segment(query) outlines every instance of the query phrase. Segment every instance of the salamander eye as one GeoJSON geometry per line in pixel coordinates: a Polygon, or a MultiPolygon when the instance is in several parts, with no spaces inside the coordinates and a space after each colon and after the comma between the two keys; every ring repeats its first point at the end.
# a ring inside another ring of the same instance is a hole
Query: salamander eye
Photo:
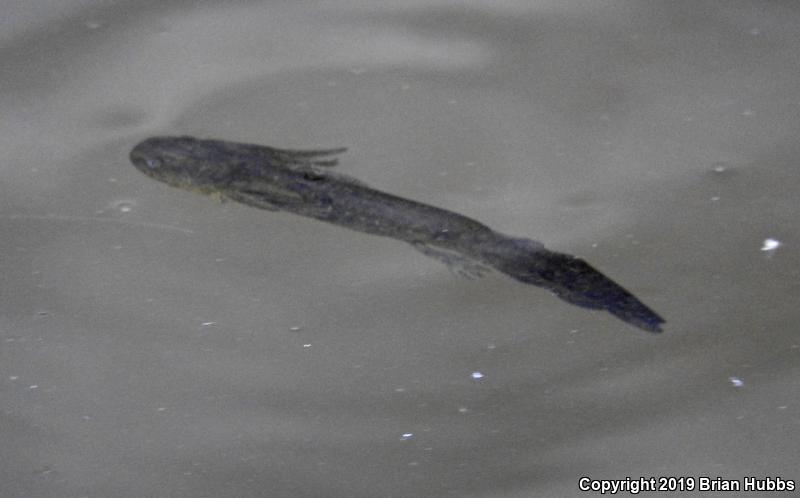
{"type": "Polygon", "coordinates": [[[146,166],[150,169],[156,169],[162,166],[162,160],[161,160],[157,158],[149,158],[145,160],[145,162],[146,166]]]}

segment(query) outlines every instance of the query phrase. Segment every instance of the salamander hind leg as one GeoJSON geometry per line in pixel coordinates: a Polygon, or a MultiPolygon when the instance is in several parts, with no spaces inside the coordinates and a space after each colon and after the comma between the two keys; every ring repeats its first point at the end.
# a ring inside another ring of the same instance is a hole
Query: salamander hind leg
{"type": "Polygon", "coordinates": [[[470,279],[475,279],[480,278],[491,272],[490,268],[475,260],[455,251],[438,248],[434,248],[422,242],[414,242],[410,244],[416,249],[425,255],[444,263],[452,273],[470,279]]]}

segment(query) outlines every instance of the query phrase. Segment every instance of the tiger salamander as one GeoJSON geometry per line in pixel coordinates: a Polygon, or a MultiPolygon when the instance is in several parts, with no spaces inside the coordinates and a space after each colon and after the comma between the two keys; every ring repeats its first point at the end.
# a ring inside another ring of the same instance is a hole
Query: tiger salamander
{"type": "Polygon", "coordinates": [[[548,250],[539,242],[498,233],[477,221],[453,212],[376,190],[353,178],[331,171],[338,161],[331,156],[344,152],[344,148],[321,150],[292,150],[183,136],[150,137],[134,147],[130,154],[131,162],[144,174],[172,186],[234,201],[257,208],[298,214],[358,231],[405,241],[426,255],[435,258],[468,275],[478,275],[489,266],[519,281],[547,289],[566,302],[586,308],[605,310],[624,321],[647,331],[660,332],[663,319],[625,289],[577,257],[548,250]]]}

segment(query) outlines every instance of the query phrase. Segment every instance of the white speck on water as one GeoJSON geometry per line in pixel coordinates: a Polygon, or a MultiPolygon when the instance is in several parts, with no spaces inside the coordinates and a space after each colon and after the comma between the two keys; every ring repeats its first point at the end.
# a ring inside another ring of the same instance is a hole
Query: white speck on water
{"type": "Polygon", "coordinates": [[[302,330],[302,327],[300,326],[292,326],[288,328],[290,329],[289,330],[294,332],[302,330]]]}
{"type": "Polygon", "coordinates": [[[302,345],[303,348],[309,348],[313,345],[309,343],[307,343],[302,345]]]}
{"type": "Polygon", "coordinates": [[[770,238],[766,238],[763,242],[761,249],[761,251],[773,251],[777,249],[782,243],[776,239],[770,238]]]}
{"type": "Polygon", "coordinates": [[[743,116],[751,116],[755,114],[755,112],[751,109],[747,109],[739,113],[743,116]]]}
{"type": "Polygon", "coordinates": [[[720,199],[720,197],[718,196],[714,196],[709,199],[714,202],[721,200],[720,199]]]}
{"type": "Polygon", "coordinates": [[[744,386],[744,381],[741,379],[737,377],[729,377],[729,381],[730,381],[733,387],[739,388],[744,386]]]}
{"type": "Polygon", "coordinates": [[[756,28],[751,28],[748,32],[750,35],[755,36],[759,35],[761,33],[760,29],[756,28]]]}
{"type": "Polygon", "coordinates": [[[721,173],[726,171],[726,168],[723,166],[715,166],[713,170],[714,172],[721,173]]]}
{"type": "Polygon", "coordinates": [[[469,412],[469,409],[465,407],[459,407],[458,410],[458,412],[463,414],[469,412]]]}
{"type": "MultiPolygon", "coordinates": [[[[135,221],[122,219],[92,216],[86,216],[64,215],[51,213],[42,215],[24,214],[7,214],[9,215],[0,214],[0,219],[9,219],[14,220],[23,219],[53,221],[113,223],[132,226],[179,231],[188,234],[194,234],[192,230],[176,226],[140,221],[135,221]]],[[[106,210],[97,210],[94,214],[103,214],[106,210]]],[[[113,205],[109,207],[116,209],[113,205]]]]}
{"type": "Polygon", "coordinates": [[[782,405],[777,407],[779,408],[777,409],[781,410],[785,410],[789,407],[786,405],[782,405]]]}
{"type": "Polygon", "coordinates": [[[87,21],[83,24],[89,29],[94,30],[99,28],[103,25],[100,22],[92,20],[93,21],[87,21]]]}
{"type": "Polygon", "coordinates": [[[132,211],[136,207],[138,203],[134,200],[128,199],[123,199],[116,201],[112,202],[109,206],[110,208],[124,213],[128,213],[132,211]]]}
{"type": "Polygon", "coordinates": [[[39,386],[35,384],[34,385],[30,385],[29,388],[30,389],[37,389],[39,386]]]}
{"type": "Polygon", "coordinates": [[[481,379],[484,377],[484,374],[478,371],[476,371],[471,373],[471,377],[476,380],[481,379]]]}
{"type": "Polygon", "coordinates": [[[159,412],[163,412],[167,410],[167,408],[165,407],[161,407],[157,408],[158,413],[159,412]]]}
{"type": "Polygon", "coordinates": [[[394,392],[401,393],[406,391],[406,389],[401,387],[399,388],[394,389],[394,392]]]}
{"type": "Polygon", "coordinates": [[[9,380],[13,380],[12,381],[20,379],[19,378],[19,377],[15,375],[11,375],[13,376],[9,376],[9,380]]]}
{"type": "Polygon", "coordinates": [[[491,343],[486,346],[487,351],[488,350],[492,350],[496,349],[496,345],[492,343],[491,343]]]}
{"type": "Polygon", "coordinates": [[[217,322],[209,321],[210,322],[205,322],[201,323],[201,326],[205,327],[212,326],[217,324],[217,322]]]}
{"type": "Polygon", "coordinates": [[[413,437],[413,433],[405,433],[403,434],[402,434],[400,439],[403,440],[407,440],[413,437]]]}

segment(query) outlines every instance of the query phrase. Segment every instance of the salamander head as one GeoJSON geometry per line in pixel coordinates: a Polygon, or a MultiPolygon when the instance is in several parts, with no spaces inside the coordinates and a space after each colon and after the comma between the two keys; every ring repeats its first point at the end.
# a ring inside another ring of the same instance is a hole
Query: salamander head
{"type": "Polygon", "coordinates": [[[130,153],[130,160],[137,169],[148,176],[176,187],[209,193],[219,186],[220,179],[225,177],[230,168],[232,156],[226,151],[220,150],[221,142],[197,139],[192,137],[174,137],[164,136],[148,138],[136,145],[130,153]]]}

